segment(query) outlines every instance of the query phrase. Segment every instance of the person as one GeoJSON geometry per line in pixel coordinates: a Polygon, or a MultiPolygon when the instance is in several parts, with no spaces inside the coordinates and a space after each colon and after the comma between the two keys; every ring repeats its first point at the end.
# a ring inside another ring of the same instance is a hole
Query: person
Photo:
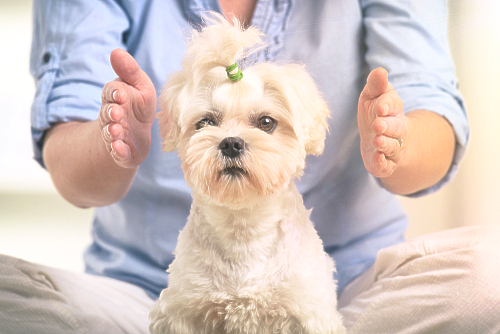
{"type": "Polygon", "coordinates": [[[447,43],[446,1],[361,0],[357,1],[227,0],[143,1],[85,0],[61,1],[35,0],[31,69],[37,85],[31,120],[35,159],[48,170],[59,193],[78,208],[96,207],[92,233],[93,241],[85,252],[86,274],[45,267],[5,256],[0,257],[0,333],[147,333],[149,309],[168,281],[167,267],[173,259],[172,251],[189,212],[191,197],[175,154],[161,152],[161,141],[155,116],[158,94],[168,75],[180,67],[189,29],[203,25],[202,15],[210,9],[259,27],[266,35],[268,46],[244,61],[244,67],[261,61],[302,62],[318,84],[332,111],[324,154],[307,159],[305,174],[297,183],[327,252],[336,260],[340,310],[351,333],[500,333],[500,293],[495,281],[500,257],[487,230],[480,228],[457,229],[409,241],[403,239],[408,220],[394,195],[420,196],[436,191],[452,179],[468,142],[469,128],[447,43]]]}

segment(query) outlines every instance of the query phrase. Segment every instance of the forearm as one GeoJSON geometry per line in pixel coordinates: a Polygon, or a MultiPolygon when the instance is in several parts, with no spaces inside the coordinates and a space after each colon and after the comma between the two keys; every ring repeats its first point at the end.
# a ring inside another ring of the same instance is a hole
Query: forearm
{"type": "Polygon", "coordinates": [[[43,154],[44,162],[56,188],[65,199],[76,206],[84,208],[111,204],[122,198],[127,192],[130,187],[138,167],[126,168],[118,166],[109,153],[102,139],[98,121],[93,122],[81,123],[75,122],[59,124],[50,129],[45,138],[43,154]]]}
{"type": "Polygon", "coordinates": [[[455,139],[453,130],[450,124],[441,116],[432,112],[424,110],[416,110],[406,114],[408,131],[400,152],[401,158],[397,167],[391,175],[380,179],[384,186],[390,191],[397,194],[411,194],[436,184],[447,172],[451,164],[453,158],[455,146],[455,139]]]}

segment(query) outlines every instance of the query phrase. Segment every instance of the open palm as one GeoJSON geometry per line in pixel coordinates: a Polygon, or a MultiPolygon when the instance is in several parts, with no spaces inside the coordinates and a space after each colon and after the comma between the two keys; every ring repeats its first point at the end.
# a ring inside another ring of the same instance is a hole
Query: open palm
{"type": "Polygon", "coordinates": [[[111,64],[118,78],[104,86],[102,93],[102,102],[99,114],[99,121],[104,141],[110,153],[117,164],[123,167],[130,168],[139,166],[148,156],[151,144],[151,128],[154,120],[156,108],[156,92],[153,84],[145,72],[141,70],[134,58],[125,51],[117,48],[110,55],[111,64]]]}
{"type": "Polygon", "coordinates": [[[358,124],[361,141],[361,153],[366,168],[370,173],[376,177],[386,177],[392,174],[401,160],[401,152],[404,148],[408,130],[403,107],[403,102],[388,81],[388,76],[386,71],[380,67],[371,72],[367,79],[367,83],[360,96],[358,107],[358,124]]]}

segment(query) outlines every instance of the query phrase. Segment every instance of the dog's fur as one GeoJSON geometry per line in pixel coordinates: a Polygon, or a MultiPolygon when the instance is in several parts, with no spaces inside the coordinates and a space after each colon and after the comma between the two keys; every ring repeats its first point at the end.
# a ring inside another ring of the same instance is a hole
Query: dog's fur
{"type": "Polygon", "coordinates": [[[306,154],[320,154],[323,149],[329,111],[313,81],[301,66],[262,63],[243,70],[244,77],[239,83],[228,80],[224,68],[245,57],[249,49],[262,45],[260,32],[253,26],[244,31],[238,22],[233,26],[215,13],[209,25],[200,32],[194,31],[182,69],[170,77],[160,99],[162,111],[158,114],[164,150],[178,152],[187,183],[192,189],[193,202],[187,224],[179,236],[175,259],[169,268],[169,285],[161,294],[150,315],[152,333],[175,334],[265,334],[278,333],[287,334],[310,333],[323,334],[344,333],[341,318],[336,309],[336,285],[333,278],[334,263],[326,253],[292,180],[303,172],[306,154]],[[223,152],[223,140],[238,138],[237,152],[231,156],[223,152]],[[274,129],[269,125],[274,119],[274,129]]]}

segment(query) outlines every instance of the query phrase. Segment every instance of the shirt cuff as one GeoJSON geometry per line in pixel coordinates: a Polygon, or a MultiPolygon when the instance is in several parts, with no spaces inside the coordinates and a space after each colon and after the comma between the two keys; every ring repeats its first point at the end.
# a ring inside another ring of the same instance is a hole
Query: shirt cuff
{"type": "MultiPolygon", "coordinates": [[[[95,99],[100,96],[103,87],[79,83],[69,83],[60,88],[52,87],[52,93],[47,99],[46,103],[34,103],[32,107],[32,117],[31,128],[34,159],[44,168],[46,168],[43,159],[43,143],[46,132],[49,129],[55,124],[75,121],[82,122],[93,121],[97,119],[100,106],[100,101],[95,99]],[[70,93],[78,91],[78,95],[70,93]],[[50,97],[57,96],[57,98],[50,97]]],[[[50,82],[39,83],[38,87],[52,84],[50,82]]]]}

